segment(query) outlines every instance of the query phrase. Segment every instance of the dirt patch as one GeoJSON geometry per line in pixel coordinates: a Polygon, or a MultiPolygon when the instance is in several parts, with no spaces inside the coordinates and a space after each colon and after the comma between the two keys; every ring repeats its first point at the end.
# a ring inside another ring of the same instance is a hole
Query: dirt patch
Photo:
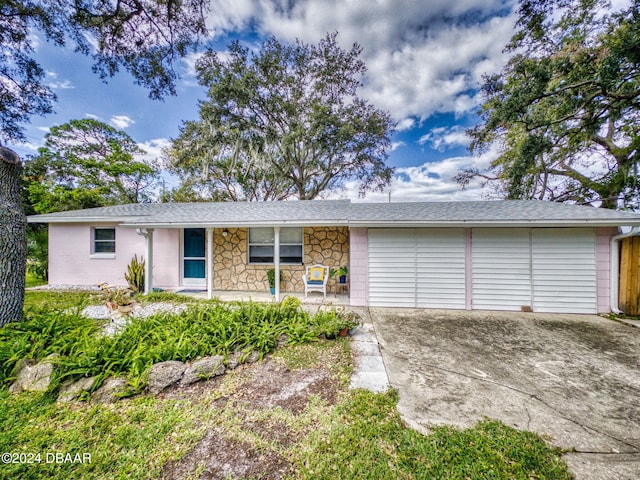
{"type": "Polygon", "coordinates": [[[273,442],[284,448],[291,446],[296,441],[296,437],[292,433],[288,425],[284,421],[278,420],[261,420],[251,421],[247,420],[244,425],[244,428],[258,435],[268,441],[273,442]]]}
{"type": "Polygon", "coordinates": [[[251,373],[251,378],[237,395],[238,401],[247,401],[253,408],[268,408],[281,407],[287,409],[296,414],[305,409],[308,404],[310,395],[316,395],[331,404],[334,403],[340,387],[340,382],[334,379],[329,371],[323,368],[304,369],[292,371],[275,361],[267,361],[261,364],[257,364],[251,373]]]}
{"type": "Polygon", "coordinates": [[[269,480],[281,479],[291,472],[291,467],[285,459],[273,451],[261,452],[246,443],[227,438],[223,433],[212,429],[198,444],[193,451],[180,461],[169,464],[165,469],[161,478],[165,480],[178,480],[186,477],[197,478],[201,480],[219,480],[241,478],[251,478],[269,480]]]}
{"type": "Polygon", "coordinates": [[[259,363],[241,365],[233,372],[232,387],[223,384],[224,376],[187,386],[177,386],[166,390],[158,397],[168,399],[178,399],[198,403],[205,400],[211,403],[211,394],[222,388],[226,393],[209,405],[221,414],[214,419],[210,428],[193,450],[180,460],[166,465],[161,478],[166,480],[199,479],[203,480],[252,478],[259,479],[279,479],[294,474],[295,467],[287,460],[286,450],[304,437],[306,429],[292,429],[289,423],[305,412],[312,396],[319,397],[329,405],[334,405],[344,387],[343,383],[331,367],[343,357],[339,350],[330,348],[316,351],[317,357],[310,368],[288,368],[285,361],[271,356],[259,363]],[[286,411],[271,415],[270,410],[278,407],[286,411]]]}

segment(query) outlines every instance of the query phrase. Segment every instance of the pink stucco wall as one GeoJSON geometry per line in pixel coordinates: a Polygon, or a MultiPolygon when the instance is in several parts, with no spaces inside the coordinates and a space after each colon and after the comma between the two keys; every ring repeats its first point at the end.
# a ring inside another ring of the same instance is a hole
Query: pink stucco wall
{"type": "MultiPolygon", "coordinates": [[[[135,229],[116,227],[116,252],[114,258],[100,258],[91,254],[92,240],[92,226],[112,226],[108,224],[91,225],[83,224],[49,224],[49,285],[95,285],[104,282],[114,285],[126,285],[124,274],[134,254],[137,254],[139,258],[144,256],[145,246],[145,238],[137,234],[135,229]]],[[[175,287],[179,285],[179,229],[167,230],[154,231],[154,286],[165,287],[175,287]]]]}
{"type": "Polygon", "coordinates": [[[368,306],[368,229],[366,228],[350,228],[350,268],[349,272],[350,282],[350,304],[354,306],[368,306]]]}
{"type": "Polygon", "coordinates": [[[598,228],[596,231],[596,262],[597,276],[596,280],[597,284],[597,310],[602,313],[611,311],[611,307],[610,296],[611,292],[610,287],[611,274],[610,257],[610,242],[612,237],[618,233],[617,228],[598,228]]]}

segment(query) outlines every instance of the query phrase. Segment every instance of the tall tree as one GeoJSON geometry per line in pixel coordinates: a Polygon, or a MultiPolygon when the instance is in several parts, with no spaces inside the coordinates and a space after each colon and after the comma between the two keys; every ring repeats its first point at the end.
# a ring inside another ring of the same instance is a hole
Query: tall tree
{"type": "Polygon", "coordinates": [[[315,46],[298,41],[291,45],[284,45],[274,38],[268,39],[257,53],[251,53],[237,42],[232,43],[224,56],[210,50],[197,62],[198,81],[208,89],[208,99],[200,104],[200,121],[183,123],[180,135],[167,152],[173,169],[181,175],[209,184],[212,194],[235,200],[271,200],[288,198],[313,199],[328,190],[341,187],[348,180],[359,179],[361,194],[370,189],[381,189],[390,182],[393,170],[385,165],[393,125],[388,114],[377,109],[356,94],[366,67],[359,57],[362,48],[356,44],[348,51],[341,49],[334,34],[329,34],[315,46]]]}
{"type": "Polygon", "coordinates": [[[62,125],[53,127],[45,138],[45,145],[39,149],[38,155],[28,160],[25,166],[25,178],[27,183],[28,199],[36,213],[42,213],[125,203],[137,203],[150,200],[149,190],[158,176],[158,167],[135,157],[145,153],[129,135],[108,125],[93,119],[74,120],[62,125]]]}
{"type": "MultiPolygon", "coordinates": [[[[42,33],[46,39],[61,47],[69,43],[73,44],[80,53],[93,55],[95,72],[104,79],[113,75],[122,67],[129,71],[137,83],[149,89],[151,98],[158,99],[175,92],[175,79],[174,62],[196,45],[200,37],[206,34],[205,17],[208,0],[119,0],[115,2],[100,0],[3,0],[0,5],[0,142],[16,142],[24,140],[24,126],[32,115],[44,115],[52,112],[55,94],[43,84],[45,72],[32,57],[34,31],[42,33]]],[[[26,260],[25,219],[21,204],[20,190],[21,168],[19,157],[10,149],[0,146],[0,324],[21,319],[24,294],[24,279],[26,260]]]]}
{"type": "Polygon", "coordinates": [[[17,321],[21,319],[25,284],[26,250],[26,217],[22,207],[20,192],[21,188],[20,180],[21,166],[21,161],[18,155],[10,149],[0,146],[0,210],[0,326],[12,321],[17,321]]]}
{"type": "Polygon", "coordinates": [[[508,198],[531,198],[582,203],[597,203],[606,208],[638,207],[640,188],[638,180],[638,163],[640,159],[640,2],[636,0],[625,11],[609,14],[610,3],[600,0],[522,0],[519,12],[518,30],[505,50],[513,55],[501,73],[486,78],[483,88],[485,100],[481,107],[481,123],[469,132],[472,138],[471,150],[478,153],[493,144],[499,144],[500,153],[487,172],[472,170],[459,173],[458,179],[464,186],[471,178],[479,176],[489,181],[498,180],[508,198]]]}

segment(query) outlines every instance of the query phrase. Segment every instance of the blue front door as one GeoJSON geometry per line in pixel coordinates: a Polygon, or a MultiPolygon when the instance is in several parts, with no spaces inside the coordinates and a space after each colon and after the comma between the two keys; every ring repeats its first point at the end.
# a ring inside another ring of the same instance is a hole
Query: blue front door
{"type": "Polygon", "coordinates": [[[201,228],[185,228],[183,234],[183,285],[205,285],[206,270],[205,237],[205,229],[201,228]]]}

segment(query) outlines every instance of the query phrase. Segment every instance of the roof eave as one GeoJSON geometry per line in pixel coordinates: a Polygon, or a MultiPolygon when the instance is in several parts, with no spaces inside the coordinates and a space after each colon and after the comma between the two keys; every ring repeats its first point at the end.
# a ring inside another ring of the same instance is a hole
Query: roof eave
{"type": "Polygon", "coordinates": [[[27,216],[27,222],[30,223],[121,223],[133,220],[141,216],[137,216],[115,217],[111,216],[107,217],[103,216],[81,217],[65,217],[41,215],[27,216]]]}
{"type": "Polygon", "coordinates": [[[324,220],[292,221],[283,220],[273,221],[255,221],[233,222],[134,222],[123,223],[119,226],[131,228],[227,228],[240,228],[271,227],[275,226],[288,227],[304,227],[327,226],[349,226],[348,220],[343,219],[339,220],[324,220]]]}
{"type": "Polygon", "coordinates": [[[456,227],[475,228],[485,227],[490,228],[494,228],[507,227],[511,228],[552,227],[560,228],[565,227],[569,228],[584,227],[609,227],[632,226],[640,226],[640,219],[632,220],[599,220],[506,220],[496,221],[492,220],[482,221],[477,220],[435,221],[357,221],[348,222],[350,227],[386,228],[413,228],[417,227],[442,228],[452,228],[456,227]]]}

